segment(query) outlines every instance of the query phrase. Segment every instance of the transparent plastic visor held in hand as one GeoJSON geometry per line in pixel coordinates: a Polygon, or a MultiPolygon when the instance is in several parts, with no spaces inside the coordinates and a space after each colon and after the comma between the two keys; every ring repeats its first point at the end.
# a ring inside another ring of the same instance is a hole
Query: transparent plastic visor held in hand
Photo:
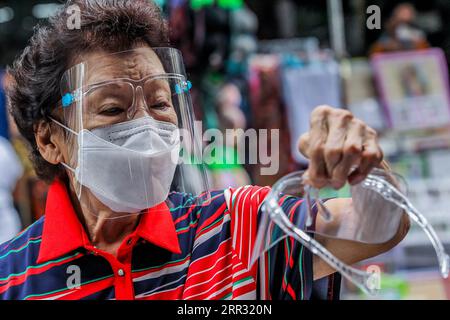
{"type": "Polygon", "coordinates": [[[259,229],[251,261],[252,265],[280,241],[288,237],[293,237],[314,254],[318,256],[368,295],[376,295],[380,288],[375,283],[376,274],[351,267],[335,256],[309,234],[314,233],[338,239],[343,239],[367,243],[383,243],[393,238],[398,230],[402,216],[406,214],[425,231],[437,253],[441,274],[444,278],[448,278],[449,268],[449,257],[432,227],[421,213],[415,208],[400,190],[401,186],[395,187],[390,182],[395,174],[388,173],[380,169],[374,169],[365,180],[355,186],[347,186],[341,190],[327,191],[314,189],[306,184],[303,171],[291,173],[278,181],[273,187],[263,204],[259,229]],[[288,214],[293,210],[284,208],[281,204],[287,198],[297,199],[302,199],[307,211],[306,216],[300,212],[296,219],[288,214]],[[338,206],[339,210],[332,206],[332,201],[325,200],[340,198],[352,198],[348,206],[338,206]],[[317,226],[320,218],[322,226],[317,226]],[[315,226],[311,227],[315,220],[315,226]]]}
{"type": "Polygon", "coordinates": [[[404,209],[411,219],[415,222],[422,228],[429,238],[436,252],[438,258],[441,276],[448,279],[449,271],[449,255],[446,253],[443,245],[432,226],[427,220],[412,204],[408,199],[408,198],[387,182],[374,175],[369,175],[362,183],[365,188],[373,190],[380,194],[385,199],[395,204],[404,209]]]}

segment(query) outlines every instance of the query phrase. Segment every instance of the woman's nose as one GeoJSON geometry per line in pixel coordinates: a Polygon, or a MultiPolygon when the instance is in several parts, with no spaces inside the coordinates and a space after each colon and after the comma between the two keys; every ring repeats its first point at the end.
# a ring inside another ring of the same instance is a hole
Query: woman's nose
{"type": "Polygon", "coordinates": [[[149,112],[149,109],[146,103],[145,98],[142,87],[140,86],[136,88],[136,89],[134,105],[131,107],[128,113],[128,117],[129,119],[140,118],[146,116],[151,116],[149,112]]]}

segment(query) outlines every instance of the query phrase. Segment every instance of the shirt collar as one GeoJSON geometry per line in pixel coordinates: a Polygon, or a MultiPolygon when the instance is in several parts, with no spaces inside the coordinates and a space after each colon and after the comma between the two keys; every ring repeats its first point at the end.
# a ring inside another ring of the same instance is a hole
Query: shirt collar
{"type": "MultiPolygon", "coordinates": [[[[42,263],[53,260],[79,248],[89,246],[90,242],[84,229],[76,215],[66,188],[63,182],[58,180],[52,183],[48,191],[41,245],[37,262],[42,263]]],[[[178,238],[170,211],[166,203],[164,202],[150,209],[143,215],[135,232],[138,236],[155,245],[177,254],[181,253],[178,238]]]]}

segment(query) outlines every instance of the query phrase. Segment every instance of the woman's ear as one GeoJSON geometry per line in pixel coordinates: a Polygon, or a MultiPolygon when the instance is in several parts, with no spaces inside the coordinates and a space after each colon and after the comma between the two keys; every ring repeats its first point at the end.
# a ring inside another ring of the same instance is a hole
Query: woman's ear
{"type": "Polygon", "coordinates": [[[52,164],[56,165],[63,161],[63,156],[61,148],[62,143],[63,139],[61,132],[58,130],[51,130],[51,124],[42,120],[36,127],[35,134],[35,138],[38,149],[42,157],[48,162],[52,164]]]}

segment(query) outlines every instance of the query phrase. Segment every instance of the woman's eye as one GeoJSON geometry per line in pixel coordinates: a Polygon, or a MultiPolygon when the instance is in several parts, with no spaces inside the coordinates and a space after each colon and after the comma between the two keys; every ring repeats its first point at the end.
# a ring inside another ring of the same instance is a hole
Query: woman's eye
{"type": "Polygon", "coordinates": [[[170,108],[170,104],[167,102],[159,102],[161,103],[152,104],[151,107],[152,109],[163,110],[167,110],[165,109],[170,108]]]}
{"type": "Polygon", "coordinates": [[[115,106],[110,106],[108,107],[102,108],[101,112],[99,113],[102,115],[109,116],[113,116],[121,114],[124,110],[123,108],[115,106]]]}

